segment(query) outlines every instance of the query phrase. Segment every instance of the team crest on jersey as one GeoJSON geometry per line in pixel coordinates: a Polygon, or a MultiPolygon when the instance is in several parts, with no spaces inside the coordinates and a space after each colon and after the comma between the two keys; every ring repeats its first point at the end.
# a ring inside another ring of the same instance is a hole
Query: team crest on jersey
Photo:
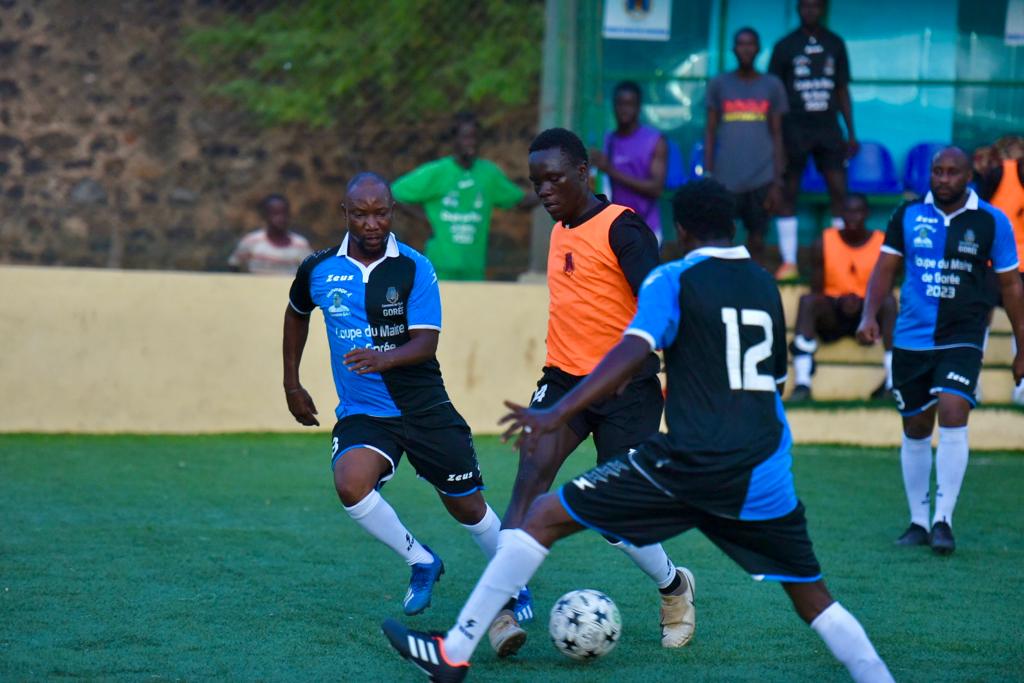
{"type": "Polygon", "coordinates": [[[399,300],[400,296],[396,287],[390,286],[386,291],[385,295],[386,303],[382,304],[382,314],[385,316],[399,316],[404,315],[404,303],[399,300]]]}
{"type": "Polygon", "coordinates": [[[344,304],[344,298],[351,297],[351,293],[345,289],[341,288],[334,288],[328,294],[328,298],[331,303],[327,310],[332,316],[341,317],[348,316],[351,312],[349,308],[344,304]]]}
{"type": "Polygon", "coordinates": [[[976,240],[976,235],[972,229],[967,229],[962,240],[959,241],[958,250],[961,253],[972,255],[977,255],[979,246],[976,240]]]}
{"type": "Polygon", "coordinates": [[[936,232],[936,228],[924,222],[914,225],[913,230],[917,233],[913,240],[913,246],[917,248],[924,248],[929,249],[933,247],[933,242],[929,234],[936,232]]]}

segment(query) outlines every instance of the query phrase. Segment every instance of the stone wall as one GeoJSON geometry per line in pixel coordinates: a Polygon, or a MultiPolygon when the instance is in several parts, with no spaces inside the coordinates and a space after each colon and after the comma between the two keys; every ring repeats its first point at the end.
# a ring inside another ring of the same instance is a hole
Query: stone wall
{"type": "MultiPolygon", "coordinates": [[[[390,178],[448,152],[447,120],[424,121],[413,127],[384,130],[367,117],[327,131],[261,128],[251,117],[208,93],[206,75],[187,59],[180,41],[191,27],[220,19],[228,12],[254,12],[267,2],[194,0],[0,0],[0,263],[157,269],[224,270],[227,256],[242,233],[260,226],[257,203],[268,192],[283,192],[291,199],[296,226],[319,248],[338,242],[343,225],[338,207],[344,182],[358,170],[371,169],[390,178]]],[[[499,163],[513,179],[526,187],[525,150],[535,130],[534,106],[489,115],[483,154],[499,163]]],[[[528,258],[529,217],[525,213],[497,212],[491,239],[490,277],[510,278],[525,270],[528,258]]],[[[429,226],[399,213],[394,231],[413,246],[421,249],[429,226]]]]}

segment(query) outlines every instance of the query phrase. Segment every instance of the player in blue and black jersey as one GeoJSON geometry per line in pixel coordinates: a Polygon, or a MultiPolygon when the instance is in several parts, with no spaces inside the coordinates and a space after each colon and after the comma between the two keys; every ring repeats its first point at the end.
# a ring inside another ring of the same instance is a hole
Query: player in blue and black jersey
{"type": "Polygon", "coordinates": [[[931,166],[930,192],[921,200],[905,203],[894,212],[869,285],[858,336],[863,343],[872,343],[880,337],[876,314],[901,265],[905,271],[894,338],[893,394],[904,421],[900,463],[912,522],[896,544],[907,546],[930,544],[937,554],[951,554],[956,547],[951,527],[953,514],[968,461],[967,416],[976,403],[976,389],[981,368],[985,330],[992,303],[989,282],[994,269],[1017,342],[1017,353],[1013,363],[1014,380],[1019,382],[1024,372],[1024,290],[1017,274],[1018,260],[1012,227],[1004,214],[982,200],[968,186],[972,171],[970,159],[960,148],[950,147],[936,153],[931,166]],[[940,437],[935,458],[937,484],[934,515],[930,517],[931,439],[937,415],[940,437]]]}
{"type": "Polygon", "coordinates": [[[351,519],[398,554],[412,567],[412,577],[404,602],[405,614],[418,614],[430,604],[433,586],[445,569],[439,556],[416,540],[378,490],[393,474],[404,452],[420,477],[434,486],[448,512],[463,525],[488,557],[494,554],[501,522],[482,496],[483,484],[469,427],[449,400],[435,355],[442,320],[438,280],[428,259],[395,239],[390,230],[394,203],[387,182],[375,174],[362,173],[350,182],[344,204],[348,232],[340,245],[313,254],[300,265],[292,286],[283,329],[284,388],[289,410],[301,425],[318,425],[314,402],[299,382],[299,367],[313,310],[319,306],[323,314],[329,342],[333,375],[339,399],[334,426],[331,464],[337,493],[351,519]]]}
{"type": "Polygon", "coordinates": [[[885,682],[893,680],[858,621],[829,595],[807,531],[804,508],[797,497],[790,468],[792,440],[779,393],[788,367],[783,306],[772,276],[752,261],[745,247],[732,247],[734,201],[725,186],[706,178],[687,184],[674,196],[673,211],[685,257],[654,269],[640,289],[637,313],[620,342],[608,352],[593,371],[551,407],[531,409],[509,403],[507,439],[521,429],[525,449],[535,447],[541,435],[553,432],[594,402],[613,394],[637,369],[652,350],[663,349],[668,378],[665,418],[669,430],[581,475],[534,502],[521,528],[501,531],[499,548],[447,636],[410,630],[390,619],[382,628],[394,648],[438,681],[460,681],[468,673],[469,659],[485,629],[512,591],[529,580],[557,540],[587,528],[637,546],[659,543],[695,527],[758,580],[780,581],[800,616],[809,623],[857,681],[885,682]]]}

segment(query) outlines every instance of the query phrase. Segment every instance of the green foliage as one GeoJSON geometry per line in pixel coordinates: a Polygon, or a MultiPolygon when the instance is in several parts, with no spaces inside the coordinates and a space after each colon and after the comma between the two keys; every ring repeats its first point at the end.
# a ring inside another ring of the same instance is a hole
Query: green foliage
{"type": "Polygon", "coordinates": [[[269,125],[299,123],[319,127],[360,123],[369,118],[384,124],[448,113],[467,107],[482,108],[523,105],[536,96],[543,31],[543,3],[538,0],[481,0],[471,3],[424,0],[309,0],[285,4],[247,19],[230,18],[215,26],[196,29],[185,40],[188,55],[205,67],[212,80],[212,90],[244,105],[269,125]]]}

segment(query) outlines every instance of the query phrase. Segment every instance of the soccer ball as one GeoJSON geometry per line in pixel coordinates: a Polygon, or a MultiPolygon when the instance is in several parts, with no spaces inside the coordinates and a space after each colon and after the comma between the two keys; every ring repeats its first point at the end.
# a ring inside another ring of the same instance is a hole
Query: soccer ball
{"type": "Polygon", "coordinates": [[[552,608],[549,621],[549,632],[553,643],[560,652],[568,657],[579,660],[587,660],[603,656],[612,650],[618,642],[621,632],[621,618],[618,608],[608,596],[596,590],[585,589],[572,591],[562,596],[552,608]]]}

